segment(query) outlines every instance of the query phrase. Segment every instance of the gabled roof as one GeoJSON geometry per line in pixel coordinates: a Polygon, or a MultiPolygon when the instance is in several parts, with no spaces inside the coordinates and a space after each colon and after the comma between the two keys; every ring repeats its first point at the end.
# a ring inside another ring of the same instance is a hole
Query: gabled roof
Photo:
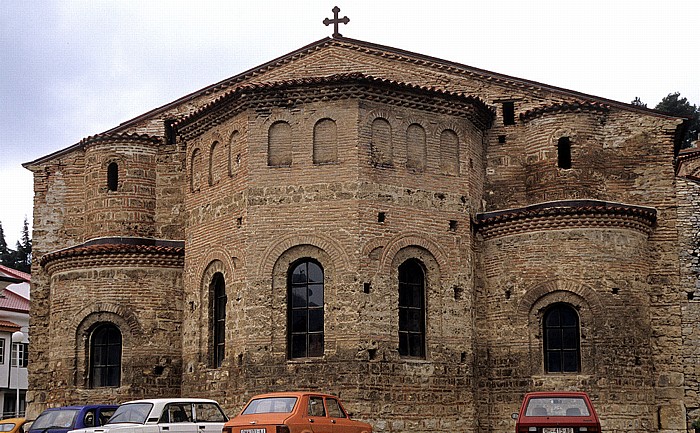
{"type": "Polygon", "coordinates": [[[11,278],[20,280],[24,282],[31,282],[31,275],[27,273],[13,269],[3,265],[0,265],[0,276],[5,276],[11,278]]]}
{"type": "MultiPolygon", "coordinates": [[[[142,121],[152,118],[177,106],[209,94],[220,92],[239,83],[308,55],[313,52],[331,46],[336,46],[359,51],[385,58],[391,58],[401,62],[411,63],[502,84],[530,90],[543,89],[579,100],[581,104],[591,103],[612,106],[626,110],[640,112],[650,115],[668,118],[679,118],[648,108],[612,100],[534,81],[497,73],[455,62],[387,46],[345,37],[338,36],[333,38],[327,37],[300,48],[263,64],[179,98],[169,103],[140,115],[98,135],[103,136],[120,133],[142,121]]],[[[81,142],[22,165],[26,168],[69,152],[84,145],[84,139],[81,142]]]]}
{"type": "Polygon", "coordinates": [[[29,312],[30,303],[29,300],[9,290],[3,290],[0,293],[0,310],[6,310],[20,312],[29,312]]]}

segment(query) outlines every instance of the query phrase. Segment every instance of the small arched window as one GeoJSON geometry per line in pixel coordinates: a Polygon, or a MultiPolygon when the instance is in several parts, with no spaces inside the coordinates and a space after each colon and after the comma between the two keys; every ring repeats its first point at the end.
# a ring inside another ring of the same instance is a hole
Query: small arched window
{"type": "Polygon", "coordinates": [[[95,328],[90,337],[90,387],[94,388],[101,387],[115,387],[120,385],[121,371],[122,341],[122,336],[120,330],[114,325],[110,323],[106,323],[95,328]]]}
{"type": "Polygon", "coordinates": [[[288,277],[288,348],[290,359],[323,356],[324,352],[324,272],[320,264],[309,259],[305,259],[291,266],[288,277]]]}
{"type": "Polygon", "coordinates": [[[571,152],[571,143],[569,137],[562,137],[558,139],[557,147],[558,161],[558,167],[562,169],[569,169],[572,167],[571,152]]]}
{"type": "Polygon", "coordinates": [[[118,182],[119,168],[117,162],[110,162],[107,167],[107,187],[109,191],[116,191],[118,187],[118,182]]]}
{"type": "Polygon", "coordinates": [[[416,259],[410,259],[400,265],[398,270],[399,290],[399,354],[403,356],[425,358],[425,274],[422,266],[416,259]]]}
{"type": "Polygon", "coordinates": [[[213,277],[210,286],[210,294],[212,302],[212,343],[213,351],[212,364],[216,368],[221,366],[225,356],[225,342],[226,320],[226,314],[227,298],[225,288],[225,281],[223,275],[218,272],[213,277]]]}
{"type": "Polygon", "coordinates": [[[580,372],[580,343],[579,320],[578,314],[570,305],[562,303],[555,303],[547,310],[543,318],[543,332],[544,354],[545,371],[551,373],[580,372]]]}

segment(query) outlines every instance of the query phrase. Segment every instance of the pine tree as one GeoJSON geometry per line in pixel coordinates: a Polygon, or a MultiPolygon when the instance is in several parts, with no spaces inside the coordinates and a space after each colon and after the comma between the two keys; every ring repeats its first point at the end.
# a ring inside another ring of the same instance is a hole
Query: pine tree
{"type": "Polygon", "coordinates": [[[16,242],[16,250],[14,253],[14,269],[24,272],[29,273],[31,272],[31,258],[32,242],[29,236],[29,232],[27,219],[25,216],[22,233],[21,240],[16,242]]]}
{"type": "Polygon", "coordinates": [[[676,116],[689,118],[688,127],[681,147],[686,148],[691,146],[692,141],[696,140],[700,129],[700,111],[695,105],[691,105],[685,97],[680,98],[680,92],[676,92],[670,94],[663,98],[661,102],[654,109],[676,116]]]}
{"type": "Polygon", "coordinates": [[[8,249],[4,234],[3,227],[2,229],[2,224],[0,221],[0,264],[7,266],[12,266],[11,259],[11,251],[8,249]]]}

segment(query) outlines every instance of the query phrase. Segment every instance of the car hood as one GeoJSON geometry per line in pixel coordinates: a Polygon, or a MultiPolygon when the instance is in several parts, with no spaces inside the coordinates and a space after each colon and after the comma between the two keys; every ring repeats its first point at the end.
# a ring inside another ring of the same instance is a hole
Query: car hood
{"type": "Polygon", "coordinates": [[[67,433],[106,433],[116,431],[127,428],[134,428],[134,426],[139,426],[143,424],[129,423],[115,423],[113,424],[108,424],[103,426],[73,430],[67,433]]]}

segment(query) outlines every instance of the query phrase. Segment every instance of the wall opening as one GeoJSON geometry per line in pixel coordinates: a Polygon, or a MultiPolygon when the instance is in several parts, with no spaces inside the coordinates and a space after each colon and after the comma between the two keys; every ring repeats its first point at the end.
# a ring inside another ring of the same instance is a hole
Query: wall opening
{"type": "Polygon", "coordinates": [[[558,167],[562,169],[570,169],[572,165],[571,156],[571,143],[569,137],[561,137],[558,141],[557,147],[558,161],[558,167]]]}
{"type": "Polygon", "coordinates": [[[506,125],[514,125],[515,121],[514,102],[510,101],[502,102],[502,106],[503,124],[506,125]]]}
{"type": "Polygon", "coordinates": [[[111,162],[107,168],[107,186],[109,191],[116,191],[118,187],[118,173],[119,171],[117,162],[111,162]]]}

